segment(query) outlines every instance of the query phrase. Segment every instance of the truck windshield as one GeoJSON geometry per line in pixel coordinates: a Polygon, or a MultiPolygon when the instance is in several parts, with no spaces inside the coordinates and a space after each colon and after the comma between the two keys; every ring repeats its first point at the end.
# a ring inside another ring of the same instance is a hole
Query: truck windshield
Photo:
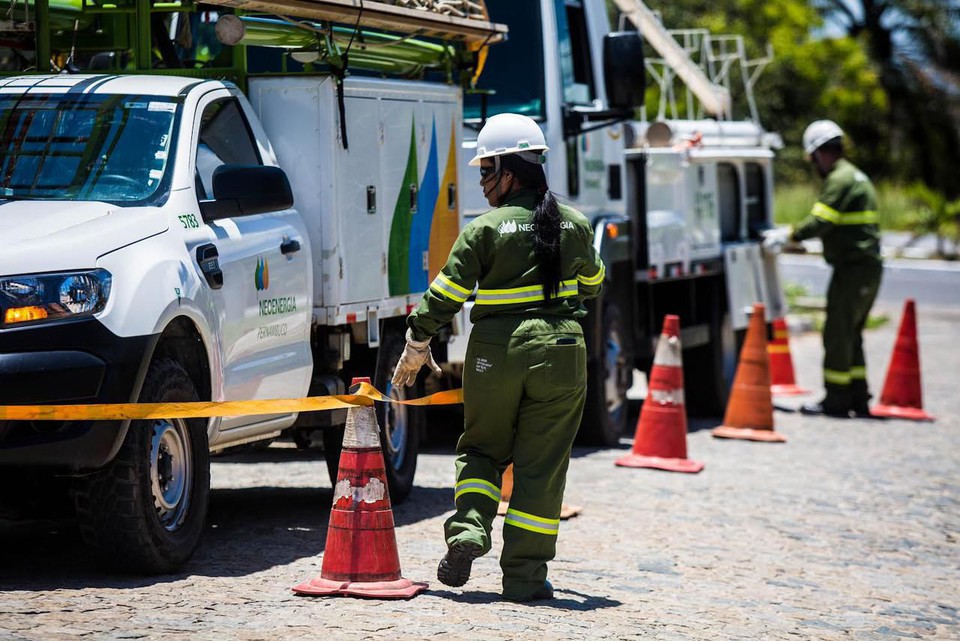
{"type": "MultiPolygon", "coordinates": [[[[514,0],[486,0],[491,22],[508,24],[510,37],[505,41],[489,47],[486,63],[476,87],[481,90],[491,90],[496,93],[487,96],[487,117],[500,113],[513,112],[539,119],[544,118],[545,102],[543,51],[540,3],[514,0]]],[[[464,116],[465,120],[479,120],[482,116],[482,95],[468,93],[465,97],[464,116]]]]}
{"type": "Polygon", "coordinates": [[[94,200],[123,204],[140,204],[159,198],[167,170],[178,107],[176,99],[167,97],[110,94],[92,95],[55,94],[6,96],[0,98],[0,199],[94,200]]]}

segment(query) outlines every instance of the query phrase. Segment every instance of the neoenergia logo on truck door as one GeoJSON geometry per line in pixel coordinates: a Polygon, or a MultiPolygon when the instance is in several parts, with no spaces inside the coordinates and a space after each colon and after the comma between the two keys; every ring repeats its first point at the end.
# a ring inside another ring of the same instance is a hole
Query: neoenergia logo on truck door
{"type": "Polygon", "coordinates": [[[256,291],[261,291],[266,290],[269,286],[269,266],[266,259],[258,257],[254,276],[256,291]]]}

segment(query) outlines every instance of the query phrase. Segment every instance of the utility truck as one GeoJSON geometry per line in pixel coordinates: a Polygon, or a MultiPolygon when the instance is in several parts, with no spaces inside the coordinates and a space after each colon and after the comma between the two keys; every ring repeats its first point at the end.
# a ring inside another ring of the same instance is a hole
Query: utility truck
{"type": "MultiPolygon", "coordinates": [[[[772,141],[756,120],[734,123],[728,89],[709,76],[712,52],[703,65],[638,2],[624,7],[634,26],[611,33],[604,1],[333,0],[219,0],[201,5],[130,0],[42,0],[10,5],[0,31],[0,152],[0,404],[100,403],[288,398],[343,393],[352,376],[372,374],[375,387],[398,399],[457,384],[470,325],[467,310],[434,342],[443,377],[422,375],[413,389],[393,389],[389,381],[403,345],[404,320],[443,263],[460,228],[484,209],[467,163],[485,117],[507,110],[536,117],[547,135],[549,185],[592,219],[608,276],[603,296],[585,321],[590,352],[589,402],[581,430],[585,440],[608,445],[620,437],[625,419],[625,396],[634,368],[648,369],[663,314],[682,315],[689,404],[704,411],[721,411],[747,304],[762,299],[777,313],[779,298],[774,265],[760,253],[756,235],[770,220],[772,141]],[[674,102],[664,100],[657,118],[633,120],[643,102],[646,71],[659,74],[664,95],[673,95],[672,69],[696,88],[685,120],[667,118],[674,102]],[[677,59],[644,59],[641,32],[677,59]]],[[[53,496],[68,497],[86,540],[107,564],[139,572],[169,572],[189,558],[203,529],[209,486],[209,454],[290,435],[303,447],[322,440],[331,475],[335,477],[345,411],[151,422],[0,421],[0,511],[24,513],[53,496]]],[[[400,501],[412,487],[424,416],[401,406],[378,404],[390,492],[400,501]]]]}

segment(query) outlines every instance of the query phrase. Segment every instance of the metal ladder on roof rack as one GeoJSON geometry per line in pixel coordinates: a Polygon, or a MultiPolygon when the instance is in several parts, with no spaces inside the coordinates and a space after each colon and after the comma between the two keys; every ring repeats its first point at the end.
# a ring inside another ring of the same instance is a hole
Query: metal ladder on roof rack
{"type": "Polygon", "coordinates": [[[735,73],[739,72],[741,86],[751,122],[761,125],[753,90],[755,84],[764,67],[772,61],[772,48],[768,45],[765,57],[748,60],[743,36],[737,35],[714,35],[704,29],[690,29],[668,30],[653,11],[640,0],[614,0],[624,17],[632,23],[660,57],[645,59],[647,69],[658,83],[660,91],[660,103],[656,119],[679,118],[679,112],[674,80],[679,77],[686,88],[686,112],[689,118],[698,119],[708,115],[718,120],[730,120],[734,117],[731,87],[735,73]]]}

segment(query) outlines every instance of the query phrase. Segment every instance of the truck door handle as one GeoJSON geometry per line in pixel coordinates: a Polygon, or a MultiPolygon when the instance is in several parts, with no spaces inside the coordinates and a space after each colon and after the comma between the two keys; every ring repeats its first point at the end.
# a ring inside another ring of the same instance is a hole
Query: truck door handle
{"type": "Polygon", "coordinates": [[[287,239],[281,243],[280,250],[283,255],[287,255],[295,253],[300,251],[301,247],[300,243],[296,240],[291,239],[287,239]]]}
{"type": "Polygon", "coordinates": [[[218,255],[218,250],[214,244],[209,243],[198,246],[196,250],[196,258],[200,269],[207,281],[211,289],[220,289],[223,285],[223,273],[219,266],[218,255]]]}

